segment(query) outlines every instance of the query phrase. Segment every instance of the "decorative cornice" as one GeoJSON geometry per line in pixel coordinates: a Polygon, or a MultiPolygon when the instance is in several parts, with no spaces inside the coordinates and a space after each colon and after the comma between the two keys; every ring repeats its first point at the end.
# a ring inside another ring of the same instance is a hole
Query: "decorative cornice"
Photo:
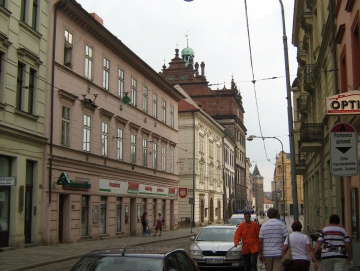
{"type": "Polygon", "coordinates": [[[130,128],[134,129],[138,132],[140,130],[141,126],[136,124],[137,123],[131,122],[129,122],[129,124],[130,128]]]}
{"type": "Polygon", "coordinates": [[[147,135],[150,135],[151,133],[151,131],[147,129],[142,127],[141,130],[141,132],[147,135]]]}
{"type": "Polygon", "coordinates": [[[43,63],[37,55],[26,48],[22,47],[17,49],[18,56],[20,56],[22,58],[27,57],[33,61],[38,66],[39,66],[43,63]]]}
{"type": "Polygon", "coordinates": [[[129,121],[125,119],[120,116],[116,115],[118,116],[115,116],[114,118],[117,122],[118,123],[123,124],[125,126],[128,122],[129,121]]]}
{"type": "Polygon", "coordinates": [[[79,97],[62,89],[59,89],[58,92],[59,97],[60,95],[60,99],[64,99],[67,100],[73,104],[74,104],[76,100],[78,100],[79,97]]]}
{"type": "Polygon", "coordinates": [[[3,34],[5,33],[0,32],[0,41],[5,47],[9,47],[11,45],[13,44],[8,40],[8,39],[7,35],[3,34]]]}
{"type": "Polygon", "coordinates": [[[99,110],[101,117],[104,117],[110,119],[114,116],[114,113],[111,112],[103,108],[100,108],[99,110]]]}

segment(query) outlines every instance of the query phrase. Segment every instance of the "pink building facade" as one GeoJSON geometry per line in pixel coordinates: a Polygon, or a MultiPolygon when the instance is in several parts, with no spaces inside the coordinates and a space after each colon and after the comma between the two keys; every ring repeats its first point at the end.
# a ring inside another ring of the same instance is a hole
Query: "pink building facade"
{"type": "Polygon", "coordinates": [[[43,229],[44,243],[49,244],[111,238],[141,234],[142,230],[140,216],[147,211],[150,228],[155,226],[155,219],[158,212],[164,217],[166,230],[177,230],[178,190],[177,145],[178,139],[178,102],[184,97],[116,37],[103,26],[101,18],[95,14],[89,14],[74,0],[69,1],[51,1],[51,17],[50,36],[55,38],[48,43],[49,61],[48,76],[51,80],[46,102],[47,107],[46,124],[49,143],[46,148],[45,155],[43,194],[43,229]]]}
{"type": "MultiPolygon", "coordinates": [[[[360,6],[360,2],[353,0],[341,1],[337,0],[335,8],[336,25],[337,29],[336,34],[337,53],[338,61],[339,92],[342,93],[355,90],[360,90],[360,20],[359,16],[360,6]]],[[[354,264],[360,265],[360,260],[353,255],[360,255],[360,206],[359,202],[360,192],[360,174],[352,177],[342,177],[343,190],[345,199],[344,204],[344,213],[343,215],[345,227],[352,238],[353,260],[354,264]]],[[[360,119],[358,114],[354,116],[344,116],[340,117],[340,122],[349,123],[354,127],[358,135],[360,134],[360,119]]],[[[360,159],[359,153],[358,160],[360,159]]]]}

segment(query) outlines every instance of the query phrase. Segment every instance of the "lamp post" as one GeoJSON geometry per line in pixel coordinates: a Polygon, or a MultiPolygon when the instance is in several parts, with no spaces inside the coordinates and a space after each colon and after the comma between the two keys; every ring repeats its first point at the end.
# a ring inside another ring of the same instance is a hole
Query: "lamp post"
{"type": "MultiPolygon", "coordinates": [[[[285,186],[284,169],[284,157],[283,144],[281,140],[279,138],[275,137],[261,137],[253,135],[250,135],[247,139],[248,141],[252,141],[255,138],[260,138],[264,140],[265,139],[270,138],[278,140],[280,142],[282,150],[282,161],[281,159],[282,166],[282,170],[283,188],[283,209],[282,207],[284,222],[285,220],[285,186]]],[[[277,200],[277,193],[276,195],[276,202],[277,200]]],[[[276,191],[276,183],[275,185],[275,189],[276,191]]],[[[278,193],[277,192],[277,191],[274,192],[278,193]]]]}
{"type": "Polygon", "coordinates": [[[283,27],[283,34],[284,56],[285,65],[286,85],[287,92],[288,118],[289,142],[290,151],[291,165],[291,181],[292,187],[293,207],[293,211],[294,221],[299,220],[298,211],[297,183],[296,181],[295,166],[295,158],[294,141],[293,122],[292,109],[291,92],[290,83],[289,66],[288,53],[287,40],[285,24],[284,6],[283,5],[282,0],[279,0],[281,6],[281,10],[283,27]]]}

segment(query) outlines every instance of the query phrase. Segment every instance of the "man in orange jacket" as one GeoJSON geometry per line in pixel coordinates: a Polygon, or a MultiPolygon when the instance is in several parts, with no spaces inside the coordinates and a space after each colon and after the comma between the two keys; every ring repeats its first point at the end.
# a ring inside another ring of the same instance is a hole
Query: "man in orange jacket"
{"type": "Polygon", "coordinates": [[[259,236],[259,232],[260,230],[258,224],[255,222],[250,220],[251,216],[249,212],[244,212],[245,221],[240,224],[237,229],[234,236],[234,245],[236,248],[242,238],[242,253],[244,257],[245,265],[245,271],[257,271],[258,246],[259,236]]]}

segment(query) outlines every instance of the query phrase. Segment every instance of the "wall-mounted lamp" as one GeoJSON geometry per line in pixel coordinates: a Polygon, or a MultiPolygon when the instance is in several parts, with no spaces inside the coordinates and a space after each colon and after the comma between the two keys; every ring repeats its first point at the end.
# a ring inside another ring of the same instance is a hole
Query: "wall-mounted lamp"
{"type": "Polygon", "coordinates": [[[156,121],[155,123],[154,121],[154,127],[158,126],[157,125],[156,121]]]}
{"type": "Polygon", "coordinates": [[[120,110],[123,110],[123,105],[121,103],[120,107],[120,110]]]}
{"type": "Polygon", "coordinates": [[[132,165],[132,169],[133,171],[135,167],[133,163],[132,165]]]}
{"type": "Polygon", "coordinates": [[[144,118],[144,122],[146,123],[147,122],[147,118],[144,118]]]}
{"type": "Polygon", "coordinates": [[[90,93],[91,88],[88,84],[87,92],[90,93]]]}

